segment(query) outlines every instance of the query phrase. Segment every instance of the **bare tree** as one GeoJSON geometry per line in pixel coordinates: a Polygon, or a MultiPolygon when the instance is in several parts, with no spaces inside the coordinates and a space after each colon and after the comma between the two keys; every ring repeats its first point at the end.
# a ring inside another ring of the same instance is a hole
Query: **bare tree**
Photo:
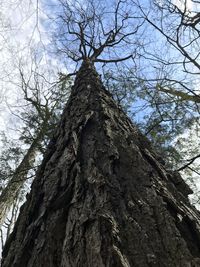
{"type": "Polygon", "coordinates": [[[110,63],[115,63],[126,60],[135,58],[136,54],[136,46],[132,45],[138,41],[139,30],[142,25],[144,20],[137,15],[136,11],[132,10],[130,1],[119,0],[117,1],[111,1],[109,5],[105,5],[104,1],[96,1],[90,0],[85,2],[84,4],[80,1],[68,1],[60,0],[61,7],[61,11],[57,18],[58,24],[58,31],[55,37],[55,41],[60,52],[64,52],[71,59],[76,62],[88,59],[93,62],[110,63]],[[123,57],[119,55],[123,53],[123,57]]]}
{"type": "Polygon", "coordinates": [[[152,29],[156,30],[161,39],[158,43],[162,45],[164,52],[164,45],[168,51],[167,55],[162,53],[162,49],[157,53],[153,51],[145,51],[146,53],[145,57],[149,60],[157,63],[156,68],[160,69],[163,68],[160,80],[155,78],[155,83],[157,79],[157,89],[167,94],[170,94],[184,101],[190,101],[199,105],[200,101],[199,90],[198,86],[200,71],[200,57],[199,48],[200,42],[199,31],[200,33],[199,24],[200,19],[198,1],[186,1],[188,0],[180,1],[149,1],[147,7],[136,1],[131,1],[138,6],[140,13],[149,25],[153,27],[152,29]],[[168,73],[165,71],[168,67],[168,73]]]}

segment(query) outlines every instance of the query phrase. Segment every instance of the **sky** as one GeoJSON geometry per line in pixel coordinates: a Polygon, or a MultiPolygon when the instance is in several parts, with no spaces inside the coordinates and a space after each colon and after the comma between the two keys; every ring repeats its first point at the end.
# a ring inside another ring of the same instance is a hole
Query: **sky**
{"type": "MultiPolygon", "coordinates": [[[[37,67],[43,73],[47,74],[51,70],[52,75],[51,80],[55,80],[56,76],[59,71],[65,72],[66,71],[65,67],[54,55],[50,54],[46,48],[50,46],[51,42],[51,37],[42,22],[47,19],[47,15],[42,8],[45,2],[40,0],[36,1],[26,0],[22,1],[18,0],[11,0],[7,1],[1,1],[1,9],[2,14],[0,28],[0,56],[1,60],[0,65],[0,99],[6,100],[6,105],[5,101],[0,102],[0,129],[6,129],[8,122],[10,123],[11,118],[10,114],[11,110],[15,109],[16,101],[19,103],[21,93],[20,89],[19,68],[22,68],[27,75],[30,75],[32,69],[37,67]],[[7,104],[11,107],[7,108],[7,104]]],[[[16,123],[16,117],[12,122],[12,123],[16,123]]]]}

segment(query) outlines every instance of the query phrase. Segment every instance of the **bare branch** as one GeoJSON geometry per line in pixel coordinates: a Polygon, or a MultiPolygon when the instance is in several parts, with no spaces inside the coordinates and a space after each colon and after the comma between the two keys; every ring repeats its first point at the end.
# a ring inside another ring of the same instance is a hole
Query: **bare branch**
{"type": "Polygon", "coordinates": [[[78,62],[82,60],[90,60],[91,62],[114,63],[130,59],[133,52],[131,47],[134,43],[134,38],[145,21],[134,14],[134,11],[130,8],[131,0],[118,0],[115,6],[110,5],[110,7],[105,6],[101,1],[96,1],[92,0],[88,1],[84,7],[78,2],[72,1],[70,4],[63,0],[59,0],[63,8],[63,13],[58,16],[64,26],[56,36],[58,45],[61,45],[58,50],[67,54],[73,61],[78,62]],[[124,56],[118,58],[114,57],[114,51],[118,51],[120,54],[124,54],[124,56]],[[103,58],[99,59],[100,54],[103,58]],[[103,59],[105,56],[106,60],[103,59]]]}
{"type": "Polygon", "coordinates": [[[191,157],[193,158],[187,160],[188,162],[188,163],[179,168],[177,171],[181,171],[184,170],[184,169],[189,167],[196,159],[200,158],[200,154],[196,155],[195,157],[191,157]]]}

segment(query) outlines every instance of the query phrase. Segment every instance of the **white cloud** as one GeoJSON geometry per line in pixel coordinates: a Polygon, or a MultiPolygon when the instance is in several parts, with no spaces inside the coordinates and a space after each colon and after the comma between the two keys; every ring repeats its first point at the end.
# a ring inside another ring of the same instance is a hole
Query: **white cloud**
{"type": "Polygon", "coordinates": [[[187,11],[191,11],[193,7],[193,3],[192,0],[186,0],[188,1],[184,0],[173,0],[173,2],[179,9],[184,10],[186,8],[187,11]]]}

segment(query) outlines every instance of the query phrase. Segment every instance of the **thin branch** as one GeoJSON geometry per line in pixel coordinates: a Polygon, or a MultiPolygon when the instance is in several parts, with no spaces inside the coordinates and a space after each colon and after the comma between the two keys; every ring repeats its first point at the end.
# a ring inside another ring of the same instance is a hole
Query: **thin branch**
{"type": "Polygon", "coordinates": [[[178,169],[177,170],[177,171],[181,171],[184,170],[184,169],[189,167],[196,159],[200,158],[200,154],[196,155],[197,156],[190,158],[192,159],[186,160],[189,162],[178,169]]]}

